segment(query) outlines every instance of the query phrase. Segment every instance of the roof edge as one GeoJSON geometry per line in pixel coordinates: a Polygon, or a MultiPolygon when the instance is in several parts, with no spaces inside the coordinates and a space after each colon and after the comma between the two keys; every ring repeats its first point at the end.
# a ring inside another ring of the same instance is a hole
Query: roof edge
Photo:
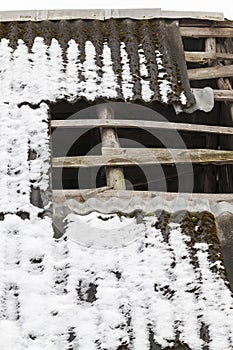
{"type": "Polygon", "coordinates": [[[61,20],[84,19],[92,19],[105,20],[111,18],[124,18],[141,19],[164,18],[178,19],[183,18],[211,20],[220,21],[224,21],[224,17],[223,13],[213,12],[201,12],[179,11],[164,11],[159,8],[148,8],[144,9],[74,9],[37,10],[8,11],[0,11],[0,22],[19,21],[31,21],[54,20],[61,20]]]}

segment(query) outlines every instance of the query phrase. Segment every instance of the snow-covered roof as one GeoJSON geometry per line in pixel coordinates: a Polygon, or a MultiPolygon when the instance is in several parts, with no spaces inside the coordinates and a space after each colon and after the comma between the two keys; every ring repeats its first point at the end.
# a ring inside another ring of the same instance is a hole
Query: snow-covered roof
{"type": "Polygon", "coordinates": [[[156,100],[166,104],[176,103],[187,107],[194,102],[190,89],[180,33],[176,22],[168,23],[162,20],[138,21],[128,19],[118,20],[110,19],[105,21],[90,20],[26,22],[14,22],[0,23],[0,64],[2,68],[0,74],[2,87],[1,102],[14,101],[19,104],[26,102],[33,104],[38,104],[42,101],[54,102],[65,98],[70,102],[82,98],[92,101],[98,98],[103,98],[111,100],[136,101],[148,102],[156,100]]]}
{"type": "Polygon", "coordinates": [[[67,218],[67,234],[61,239],[54,242],[51,219],[47,218],[22,219],[18,216],[9,214],[1,221],[0,252],[1,260],[0,349],[78,349],[86,350],[103,349],[114,350],[123,348],[139,350],[144,349],[174,347],[181,343],[185,349],[199,350],[207,347],[211,350],[233,349],[233,301],[226,277],[215,229],[213,217],[209,213],[192,214],[186,213],[183,217],[173,216],[163,212],[158,218],[154,215],[137,222],[136,218],[113,215],[109,216],[93,213],[83,217],[72,214],[67,218]],[[95,233],[93,241],[85,241],[81,231],[76,228],[81,225],[95,233]],[[103,234],[112,238],[112,246],[105,247],[103,234]],[[119,234],[124,243],[120,245],[119,234]]]}
{"type": "Polygon", "coordinates": [[[13,103],[0,103],[1,127],[1,171],[0,184],[2,191],[1,199],[0,234],[0,348],[4,350],[13,349],[39,349],[58,350],[79,348],[83,350],[98,349],[116,350],[122,348],[150,350],[154,345],[159,349],[180,344],[193,350],[203,349],[208,345],[209,350],[232,349],[233,343],[233,301],[223,264],[213,216],[206,212],[194,214],[185,213],[173,215],[164,212],[158,216],[154,213],[143,218],[126,215],[92,213],[86,216],[71,214],[66,218],[66,234],[60,239],[54,241],[52,220],[42,215],[48,201],[48,198],[39,209],[31,204],[31,193],[38,189],[43,193],[49,192],[48,159],[49,159],[48,108],[44,102],[37,109],[23,104],[20,108],[13,103]]]}
{"type": "Polygon", "coordinates": [[[155,213],[143,218],[113,214],[108,216],[94,212],[85,216],[70,214],[66,219],[66,234],[60,239],[54,240],[52,219],[44,215],[50,209],[50,190],[49,103],[65,98],[71,101],[83,97],[90,101],[100,97],[129,100],[139,98],[145,101],[156,98],[168,103],[175,100],[185,104],[191,102],[185,76],[173,44],[167,38],[167,29],[172,37],[172,32],[164,22],[156,22],[159,29],[158,48],[150,35],[157,35],[143,20],[141,30],[143,40],[138,49],[136,37],[129,41],[135,23],[131,21],[121,23],[126,32],[123,40],[111,40],[121,33],[114,28],[115,22],[108,22],[110,35],[106,41],[97,22],[94,30],[85,33],[85,24],[79,21],[72,24],[61,22],[54,24],[53,28],[61,32],[51,32],[51,23],[46,22],[35,25],[39,32],[35,32],[33,23],[0,25],[5,34],[0,44],[0,76],[1,84],[0,105],[1,131],[0,140],[1,155],[0,168],[0,285],[0,349],[60,350],[67,349],[95,350],[100,349],[116,350],[125,349],[145,350],[182,345],[191,349],[230,350],[233,345],[233,303],[223,264],[213,216],[207,213],[187,214],[178,217],[163,212],[158,218],[155,213]],[[75,28],[75,33],[82,33],[77,41],[64,29],[75,28]],[[148,77],[161,79],[159,85],[148,77]],[[172,74],[175,66],[177,75],[172,74]]]}

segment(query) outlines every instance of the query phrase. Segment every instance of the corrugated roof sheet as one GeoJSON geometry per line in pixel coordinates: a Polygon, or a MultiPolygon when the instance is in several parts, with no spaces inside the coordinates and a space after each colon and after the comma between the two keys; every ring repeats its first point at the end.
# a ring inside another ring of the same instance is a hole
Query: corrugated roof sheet
{"type": "MultiPolygon", "coordinates": [[[[43,100],[54,101],[66,97],[71,100],[80,97],[94,99],[99,96],[120,96],[134,99],[151,90],[151,76],[157,77],[159,68],[173,44],[163,43],[163,55],[156,55],[157,46],[151,46],[150,30],[141,35],[145,38],[139,53],[135,37],[130,41],[130,33],[136,30],[131,21],[125,22],[126,30],[122,33],[111,28],[109,32],[125,37],[122,44],[117,40],[100,41],[99,24],[90,32],[85,32],[79,20],[78,27],[81,33],[79,41],[70,40],[67,30],[62,31],[61,23],[55,23],[55,28],[61,28],[60,36],[55,39],[57,31],[51,34],[50,23],[40,23],[36,28],[47,25],[48,30],[43,29],[43,38],[39,38],[33,23],[27,23],[28,29],[20,24],[11,24],[4,26],[3,34],[11,40],[2,39],[0,46],[0,68],[1,92],[0,96],[1,138],[0,184],[2,191],[0,201],[0,349],[69,349],[93,350],[102,349],[114,350],[127,349],[144,350],[182,345],[193,350],[199,350],[206,347],[211,350],[230,350],[233,345],[233,303],[223,264],[213,216],[208,213],[187,213],[181,217],[163,213],[158,217],[152,215],[139,221],[131,217],[111,216],[107,218],[95,213],[84,217],[73,215],[67,217],[67,233],[61,240],[54,240],[52,220],[44,215],[44,209],[48,209],[48,198],[42,199],[41,209],[32,205],[33,193],[40,192],[40,196],[49,192],[49,164],[48,105],[43,103],[36,108],[17,104],[22,102],[39,103],[43,100]],[[77,233],[77,221],[88,220],[93,233],[106,234],[113,228],[114,219],[124,241],[131,233],[137,238],[122,247],[105,247],[86,246],[77,233]],[[150,73],[142,80],[150,86],[141,84],[142,79],[131,77],[145,65],[150,73]],[[146,65],[142,63],[146,56],[148,61],[146,65]],[[23,41],[17,42],[21,35],[23,41]]],[[[161,100],[160,88],[155,81],[156,92],[161,100]]],[[[166,77],[175,81],[180,75],[166,77]]],[[[166,23],[159,22],[160,31],[166,23]]],[[[174,94],[171,100],[180,97],[174,94]]],[[[108,27],[115,24],[110,21],[108,27]]],[[[171,65],[171,73],[175,66],[171,65]]]]}
{"type": "MultiPolygon", "coordinates": [[[[10,74],[13,80],[8,89],[18,89],[19,102],[39,103],[42,99],[52,101],[65,98],[73,100],[83,97],[89,100],[104,98],[115,100],[135,100],[148,102],[156,100],[166,104],[177,103],[184,106],[189,106],[194,102],[189,85],[182,43],[177,23],[163,20],[134,20],[126,19],[120,20],[110,19],[105,21],[89,20],[26,22],[9,22],[0,24],[0,37],[9,40],[9,42],[2,40],[0,48],[0,59],[2,70],[0,74],[2,80],[10,79],[10,74]],[[20,77],[14,82],[15,78],[12,74],[12,64],[20,77]]],[[[7,94],[7,90],[3,89],[3,95],[7,94]]]]}
{"type": "Polygon", "coordinates": [[[146,217],[139,223],[132,217],[106,216],[96,213],[83,217],[73,215],[68,218],[67,236],[54,242],[53,236],[51,219],[34,218],[23,220],[16,215],[5,215],[4,221],[0,221],[0,265],[1,269],[0,290],[0,345],[1,349],[38,349],[53,350],[74,349],[89,350],[106,349],[110,350],[129,349],[141,350],[173,348],[198,350],[207,348],[211,350],[230,350],[233,346],[233,303],[223,264],[213,216],[207,212],[199,213],[185,213],[180,216],[164,212],[158,217],[154,216],[146,217]],[[94,237],[94,242],[101,243],[101,236],[107,233],[112,240],[112,247],[107,248],[83,244],[82,237],[88,228],[88,238],[94,237]],[[119,233],[121,238],[129,240],[125,246],[116,248],[114,238],[119,239],[119,233]]]}
{"type": "MultiPolygon", "coordinates": [[[[65,236],[58,240],[53,239],[53,223],[49,217],[43,217],[48,204],[47,199],[39,208],[31,204],[31,191],[49,192],[49,177],[47,173],[49,164],[48,107],[44,102],[37,108],[12,103],[0,103],[1,127],[1,138],[0,186],[2,190],[0,201],[0,348],[57,350],[70,349],[92,350],[102,349],[115,350],[126,349],[145,350],[181,345],[185,349],[200,350],[206,347],[210,350],[231,350],[233,345],[233,302],[222,259],[214,218],[210,213],[186,213],[173,215],[164,212],[159,216],[153,214],[145,218],[112,214],[108,217],[96,212],[86,216],[70,214],[66,219],[67,227],[65,236]]],[[[11,98],[17,98],[17,88],[11,98]]]]}

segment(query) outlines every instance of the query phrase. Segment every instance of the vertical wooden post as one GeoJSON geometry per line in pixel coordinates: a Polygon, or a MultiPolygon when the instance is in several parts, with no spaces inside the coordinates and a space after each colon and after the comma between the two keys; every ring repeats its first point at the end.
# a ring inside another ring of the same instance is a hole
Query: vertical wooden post
{"type": "MultiPolygon", "coordinates": [[[[216,39],[214,38],[207,38],[205,41],[205,51],[213,55],[214,57],[216,53],[216,39]]],[[[211,59],[208,60],[208,65],[210,66],[214,65],[214,61],[211,59]]]]}
{"type": "MultiPolygon", "coordinates": [[[[217,190],[217,171],[216,166],[212,165],[207,165],[206,170],[204,177],[204,192],[211,193],[215,193],[217,190]]],[[[209,53],[214,57],[216,53],[216,39],[214,38],[207,38],[205,41],[205,51],[209,53]]],[[[209,148],[217,148],[218,146],[218,135],[213,135],[207,134],[206,139],[206,147],[209,148]]],[[[216,66],[217,64],[216,60],[210,59],[208,61],[208,65],[211,66],[216,66]]]]}
{"type": "MultiPolygon", "coordinates": [[[[232,177],[233,171],[232,166],[227,166],[218,168],[218,175],[220,179],[219,186],[219,190],[225,192],[232,191],[232,188],[229,188],[229,182],[227,178],[232,177]]],[[[216,44],[216,39],[212,38],[207,38],[205,44],[206,42],[206,51],[211,52],[213,55],[216,52],[227,52],[226,48],[221,44],[216,44]]],[[[232,126],[233,116],[233,104],[225,103],[225,107],[223,104],[222,112],[223,110],[225,115],[224,119],[224,126],[227,122],[228,125],[232,126]]],[[[219,78],[217,81],[218,88],[222,90],[232,90],[232,86],[230,80],[227,78],[219,78]]],[[[226,146],[227,149],[232,149],[231,138],[229,137],[222,138],[220,134],[219,139],[219,144],[224,150],[226,146]]],[[[220,66],[224,63],[217,61],[207,62],[213,66],[220,66]]],[[[224,64],[230,63],[231,65],[231,61],[226,61],[225,59],[224,64]]],[[[221,125],[221,119],[219,124],[221,125]]]]}
{"type": "MultiPolygon", "coordinates": [[[[227,165],[227,166],[219,168],[219,176],[221,180],[219,184],[221,187],[221,191],[226,192],[232,192],[233,188],[230,180],[233,176],[233,165],[227,165]]],[[[224,123],[222,124],[232,126],[233,118],[233,104],[226,102],[222,104],[222,112],[221,120],[224,123]]],[[[232,136],[224,137],[220,136],[219,138],[220,142],[220,148],[232,150],[233,149],[232,142],[232,136]]],[[[219,89],[232,90],[232,86],[231,82],[229,78],[218,79],[218,85],[219,89]]],[[[217,52],[231,52],[232,48],[232,42],[225,40],[224,44],[217,44],[217,52]]],[[[232,61],[224,60],[223,64],[226,65],[231,64],[232,61]]]]}
{"type": "MultiPolygon", "coordinates": [[[[124,190],[126,189],[125,184],[124,173],[122,168],[114,167],[105,167],[107,186],[111,187],[116,190],[124,190]]],[[[101,132],[102,142],[102,147],[119,148],[120,146],[117,134],[115,129],[111,128],[102,128],[101,132]]],[[[98,118],[101,119],[113,119],[114,117],[114,111],[110,104],[108,103],[104,104],[97,105],[97,110],[98,118]]]]}

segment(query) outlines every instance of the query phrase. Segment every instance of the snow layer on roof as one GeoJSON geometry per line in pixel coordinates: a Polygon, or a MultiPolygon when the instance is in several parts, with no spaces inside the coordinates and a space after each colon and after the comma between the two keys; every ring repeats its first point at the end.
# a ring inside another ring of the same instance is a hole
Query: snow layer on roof
{"type": "Polygon", "coordinates": [[[147,67],[147,62],[144,51],[142,48],[142,46],[141,45],[138,52],[139,54],[140,71],[141,81],[140,79],[143,99],[147,102],[149,102],[151,99],[153,95],[153,92],[150,87],[149,77],[149,73],[147,67]]]}
{"type": "MultiPolygon", "coordinates": [[[[188,345],[192,350],[201,350],[207,343],[210,350],[233,349],[233,302],[229,288],[223,277],[224,269],[220,256],[213,261],[210,256],[211,249],[208,243],[193,243],[180,224],[170,221],[166,229],[158,227],[156,216],[146,217],[140,225],[135,218],[120,217],[116,215],[109,216],[93,213],[84,218],[74,215],[68,219],[67,236],[55,242],[52,237],[52,224],[49,218],[24,220],[15,215],[6,215],[4,221],[0,221],[0,264],[1,268],[0,291],[0,332],[4,334],[0,339],[0,349],[58,349],[79,348],[83,350],[98,349],[115,350],[124,345],[137,350],[146,350],[157,344],[158,348],[171,347],[179,343],[188,345]],[[104,231],[112,235],[112,229],[121,226],[121,234],[127,237],[129,228],[136,232],[136,239],[129,241],[125,246],[115,246],[113,241],[112,247],[101,248],[89,243],[85,245],[78,225],[73,225],[81,218],[90,229],[101,228],[97,235],[104,231]]],[[[199,229],[197,224],[194,231],[199,229]]]]}
{"type": "Polygon", "coordinates": [[[58,40],[53,38],[50,44],[45,44],[45,40],[41,37],[36,37],[30,50],[23,40],[19,39],[15,49],[13,50],[8,39],[0,39],[0,63],[1,69],[0,73],[1,85],[0,103],[13,102],[19,104],[27,102],[34,105],[46,101],[54,102],[65,98],[69,101],[73,101],[79,98],[84,98],[89,101],[93,101],[98,98],[115,99],[121,98],[126,101],[131,101],[135,99],[142,99],[142,101],[149,102],[155,99],[165,103],[171,103],[172,100],[186,106],[187,100],[185,91],[181,89],[178,94],[182,97],[177,99],[176,85],[163,77],[164,75],[165,60],[162,56],[153,63],[154,67],[158,63],[158,76],[152,81],[147,67],[148,63],[141,45],[136,52],[131,52],[139,62],[139,70],[136,75],[132,70],[132,60],[124,42],[120,42],[120,50],[119,54],[121,62],[121,68],[116,71],[116,65],[113,59],[113,54],[109,42],[105,41],[102,48],[102,54],[96,51],[96,47],[90,39],[85,42],[84,52],[82,53],[78,44],[72,39],[68,41],[66,50],[62,49],[58,40]],[[136,89],[136,81],[140,81],[136,89]]]}
{"type": "Polygon", "coordinates": [[[0,136],[1,161],[0,164],[0,186],[2,192],[0,198],[0,212],[7,213],[13,213],[21,211],[31,212],[39,210],[31,204],[30,196],[32,188],[47,191],[49,184],[49,175],[48,175],[50,155],[48,133],[48,106],[43,102],[38,109],[33,109],[28,106],[24,105],[20,107],[14,104],[0,103],[0,117],[1,121],[0,136]]]}

